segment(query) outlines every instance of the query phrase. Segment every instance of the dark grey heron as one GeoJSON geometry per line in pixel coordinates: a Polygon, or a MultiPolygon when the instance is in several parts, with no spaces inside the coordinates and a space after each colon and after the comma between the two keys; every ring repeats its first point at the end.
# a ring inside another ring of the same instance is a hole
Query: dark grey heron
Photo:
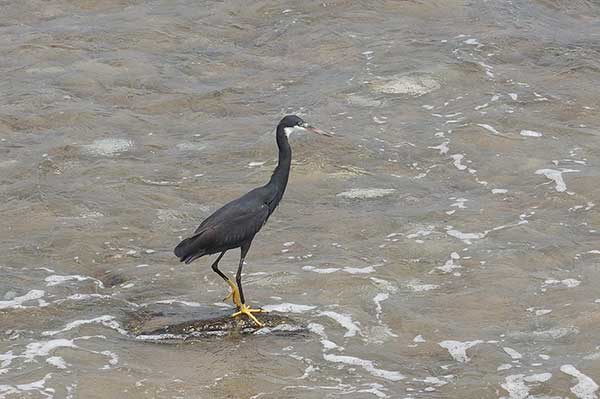
{"type": "Polygon", "coordinates": [[[188,264],[205,255],[220,253],[212,265],[213,271],[226,281],[232,290],[225,299],[231,298],[238,310],[232,316],[246,315],[255,322],[258,327],[263,325],[253,314],[263,312],[263,309],[252,309],[246,305],[242,285],[242,270],[245,258],[255,236],[267,221],[281,200],[287,185],[290,170],[292,153],[288,140],[290,134],[295,130],[306,130],[326,136],[332,135],[309,125],[296,115],[287,115],[279,123],[276,130],[276,139],[279,151],[279,157],[278,164],[269,181],[266,185],[256,188],[239,198],[228,203],[216,211],[202,222],[191,237],[185,239],[175,248],[174,252],[181,262],[188,264]],[[238,247],[242,250],[236,276],[237,287],[218,267],[218,263],[227,251],[238,247]]]}

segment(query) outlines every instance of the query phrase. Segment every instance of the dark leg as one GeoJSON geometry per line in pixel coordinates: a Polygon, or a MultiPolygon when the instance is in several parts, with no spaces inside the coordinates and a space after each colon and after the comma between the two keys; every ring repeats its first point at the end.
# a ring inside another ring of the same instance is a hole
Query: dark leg
{"type": "Polygon", "coordinates": [[[223,251],[218,257],[215,261],[211,266],[211,267],[213,270],[215,272],[222,278],[227,281],[230,279],[218,269],[218,264],[221,259],[224,255],[226,251],[223,251]]]}
{"type": "Polygon", "coordinates": [[[236,281],[240,295],[241,303],[245,304],[244,294],[243,294],[241,277],[243,265],[246,255],[249,250],[251,243],[251,241],[241,246],[241,255],[239,264],[238,269],[236,275],[236,281]]]}
{"type": "Polygon", "coordinates": [[[238,308],[241,304],[239,300],[239,294],[236,287],[230,279],[223,273],[218,269],[218,264],[221,259],[224,255],[226,251],[223,251],[211,266],[214,272],[215,272],[222,278],[227,282],[231,289],[231,292],[222,300],[225,301],[230,298],[232,298],[232,300],[238,308]]]}
{"type": "Polygon", "coordinates": [[[254,309],[248,308],[245,304],[245,299],[243,293],[241,277],[242,270],[244,261],[251,244],[251,240],[241,246],[241,252],[240,261],[236,275],[237,286],[239,293],[241,301],[241,306],[238,306],[238,311],[231,316],[238,316],[243,314],[247,316],[254,321],[257,326],[261,327],[264,325],[251,313],[259,313],[264,311],[260,309],[254,309]]]}

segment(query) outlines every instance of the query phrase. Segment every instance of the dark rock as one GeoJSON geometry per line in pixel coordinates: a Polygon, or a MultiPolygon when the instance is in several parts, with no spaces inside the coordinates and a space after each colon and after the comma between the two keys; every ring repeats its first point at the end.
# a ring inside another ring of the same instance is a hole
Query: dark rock
{"type": "Polygon", "coordinates": [[[192,320],[181,321],[181,315],[169,314],[162,312],[151,312],[147,311],[130,314],[129,322],[126,324],[129,331],[139,340],[163,343],[179,343],[184,341],[205,339],[211,337],[238,334],[249,334],[262,335],[267,334],[290,335],[303,334],[307,332],[307,328],[294,320],[278,313],[256,313],[255,316],[264,324],[263,328],[256,326],[254,322],[245,316],[231,317],[232,310],[223,311],[222,309],[206,312],[206,308],[203,314],[190,315],[199,317],[192,320]]]}

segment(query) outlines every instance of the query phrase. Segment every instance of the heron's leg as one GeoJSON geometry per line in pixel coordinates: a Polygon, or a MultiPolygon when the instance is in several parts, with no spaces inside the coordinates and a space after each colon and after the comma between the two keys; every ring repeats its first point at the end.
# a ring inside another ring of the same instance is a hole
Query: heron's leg
{"type": "Polygon", "coordinates": [[[246,306],[243,291],[241,277],[242,270],[244,261],[247,253],[250,247],[251,241],[250,241],[241,246],[241,254],[240,261],[236,275],[236,280],[239,292],[241,303],[238,307],[238,311],[231,316],[235,317],[243,314],[249,317],[257,326],[261,327],[264,325],[251,313],[260,313],[265,311],[261,309],[252,309],[246,306]]]}
{"type": "Polygon", "coordinates": [[[233,301],[238,308],[241,304],[239,297],[239,293],[237,288],[233,282],[223,273],[219,270],[218,265],[219,262],[224,255],[226,251],[223,251],[211,266],[214,272],[215,272],[222,278],[227,282],[231,289],[230,293],[222,300],[225,301],[231,297],[233,301]]]}

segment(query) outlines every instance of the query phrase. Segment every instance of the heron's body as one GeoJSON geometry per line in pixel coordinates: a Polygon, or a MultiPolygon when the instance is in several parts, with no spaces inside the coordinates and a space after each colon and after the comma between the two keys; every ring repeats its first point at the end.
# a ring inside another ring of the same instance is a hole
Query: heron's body
{"type": "MultiPolygon", "coordinates": [[[[228,203],[216,211],[202,222],[191,237],[185,239],[175,248],[174,253],[182,262],[189,263],[205,255],[221,253],[211,267],[230,285],[232,291],[230,295],[239,311],[234,315],[245,314],[252,318],[259,326],[261,324],[251,313],[260,311],[246,308],[241,282],[241,272],[245,257],[255,236],[265,224],[283,197],[287,184],[290,170],[292,153],[288,140],[289,129],[307,126],[299,117],[293,115],[284,117],[277,127],[276,135],[279,152],[279,162],[268,183],[249,192],[239,198],[228,203]],[[226,251],[240,247],[241,257],[236,276],[237,288],[218,268],[218,263],[226,251]]],[[[313,128],[307,127],[318,133],[324,134],[313,128]]]]}

